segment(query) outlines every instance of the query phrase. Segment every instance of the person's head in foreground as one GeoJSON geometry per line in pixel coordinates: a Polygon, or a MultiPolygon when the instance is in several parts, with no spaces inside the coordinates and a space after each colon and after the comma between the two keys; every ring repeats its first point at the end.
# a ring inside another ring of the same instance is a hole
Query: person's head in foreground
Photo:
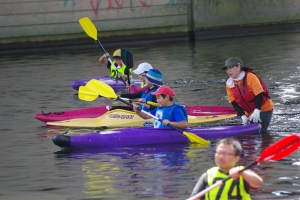
{"type": "Polygon", "coordinates": [[[224,138],[226,139],[222,139],[217,143],[216,147],[215,158],[215,163],[221,170],[225,172],[234,167],[237,162],[239,161],[242,150],[242,147],[239,141],[235,139],[231,138],[224,138]]]}

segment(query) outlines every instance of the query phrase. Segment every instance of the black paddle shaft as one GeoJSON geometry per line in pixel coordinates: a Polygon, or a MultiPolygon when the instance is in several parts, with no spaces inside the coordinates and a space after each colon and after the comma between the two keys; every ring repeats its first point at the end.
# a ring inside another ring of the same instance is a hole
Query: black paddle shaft
{"type": "Polygon", "coordinates": [[[119,97],[117,97],[117,101],[118,100],[132,107],[133,107],[133,105],[125,100],[124,100],[119,97]]]}
{"type": "MultiPolygon", "coordinates": [[[[104,53],[105,55],[107,53],[102,45],[99,40],[96,40],[96,42],[100,47],[104,53]]],[[[119,71],[117,70],[117,66],[118,67],[116,63],[114,64],[116,68],[115,69],[115,70],[118,75],[119,71]]],[[[122,80],[124,84],[125,86],[126,84],[126,83],[124,79],[122,78],[119,79],[122,80]]],[[[112,66],[113,63],[110,62],[110,60],[108,60],[112,66]]]]}

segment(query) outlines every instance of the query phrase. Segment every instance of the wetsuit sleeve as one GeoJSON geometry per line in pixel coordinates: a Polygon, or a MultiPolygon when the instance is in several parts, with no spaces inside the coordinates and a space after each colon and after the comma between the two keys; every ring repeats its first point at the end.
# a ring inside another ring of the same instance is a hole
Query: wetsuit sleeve
{"type": "Polygon", "coordinates": [[[234,101],[230,103],[232,104],[232,105],[235,110],[236,111],[238,116],[242,116],[246,114],[245,113],[243,109],[234,101]]]}
{"type": "Polygon", "coordinates": [[[263,99],[263,92],[259,94],[255,97],[254,101],[257,109],[261,110],[263,99]]]}
{"type": "Polygon", "coordinates": [[[107,63],[107,68],[110,69],[111,64],[108,60],[107,63]]]}
{"type": "Polygon", "coordinates": [[[120,94],[120,97],[132,99],[139,98],[143,97],[142,96],[142,91],[140,91],[140,92],[132,94],[130,93],[124,94],[120,94]]]}
{"type": "Polygon", "coordinates": [[[172,113],[175,122],[180,122],[184,120],[188,121],[187,120],[183,111],[180,107],[176,107],[173,111],[173,115],[172,113]]]}
{"type": "MultiPolygon", "coordinates": [[[[206,172],[202,174],[198,180],[191,194],[191,196],[193,196],[200,192],[206,188],[208,184],[207,183],[207,174],[206,172]]],[[[201,197],[200,199],[205,199],[205,197],[201,197]]]]}

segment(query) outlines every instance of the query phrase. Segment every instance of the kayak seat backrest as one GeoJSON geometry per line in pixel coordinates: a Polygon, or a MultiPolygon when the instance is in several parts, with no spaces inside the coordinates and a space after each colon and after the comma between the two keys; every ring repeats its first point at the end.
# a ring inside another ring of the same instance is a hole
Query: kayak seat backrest
{"type": "Polygon", "coordinates": [[[123,109],[124,110],[133,111],[132,107],[126,106],[113,106],[108,110],[111,111],[117,109],[123,109]]]}

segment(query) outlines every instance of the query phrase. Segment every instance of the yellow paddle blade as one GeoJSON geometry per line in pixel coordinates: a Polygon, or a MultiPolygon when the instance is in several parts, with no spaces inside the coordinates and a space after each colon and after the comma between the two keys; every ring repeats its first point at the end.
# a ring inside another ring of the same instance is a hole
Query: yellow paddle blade
{"type": "Polygon", "coordinates": [[[112,99],[117,99],[117,96],[115,92],[112,87],[111,87],[105,83],[97,80],[95,79],[91,79],[86,85],[87,88],[104,97],[112,99]]]}
{"type": "Polygon", "coordinates": [[[78,95],[79,99],[86,101],[93,101],[99,97],[99,95],[85,86],[80,86],[79,88],[78,95]]]}
{"type": "Polygon", "coordinates": [[[84,17],[79,20],[79,22],[81,26],[87,35],[95,40],[99,40],[97,38],[97,30],[96,28],[92,22],[88,17],[84,17]]]}
{"type": "Polygon", "coordinates": [[[210,143],[209,141],[202,138],[192,133],[188,132],[183,132],[183,134],[187,137],[188,137],[189,140],[194,143],[198,143],[204,145],[209,145],[210,143]]]}

